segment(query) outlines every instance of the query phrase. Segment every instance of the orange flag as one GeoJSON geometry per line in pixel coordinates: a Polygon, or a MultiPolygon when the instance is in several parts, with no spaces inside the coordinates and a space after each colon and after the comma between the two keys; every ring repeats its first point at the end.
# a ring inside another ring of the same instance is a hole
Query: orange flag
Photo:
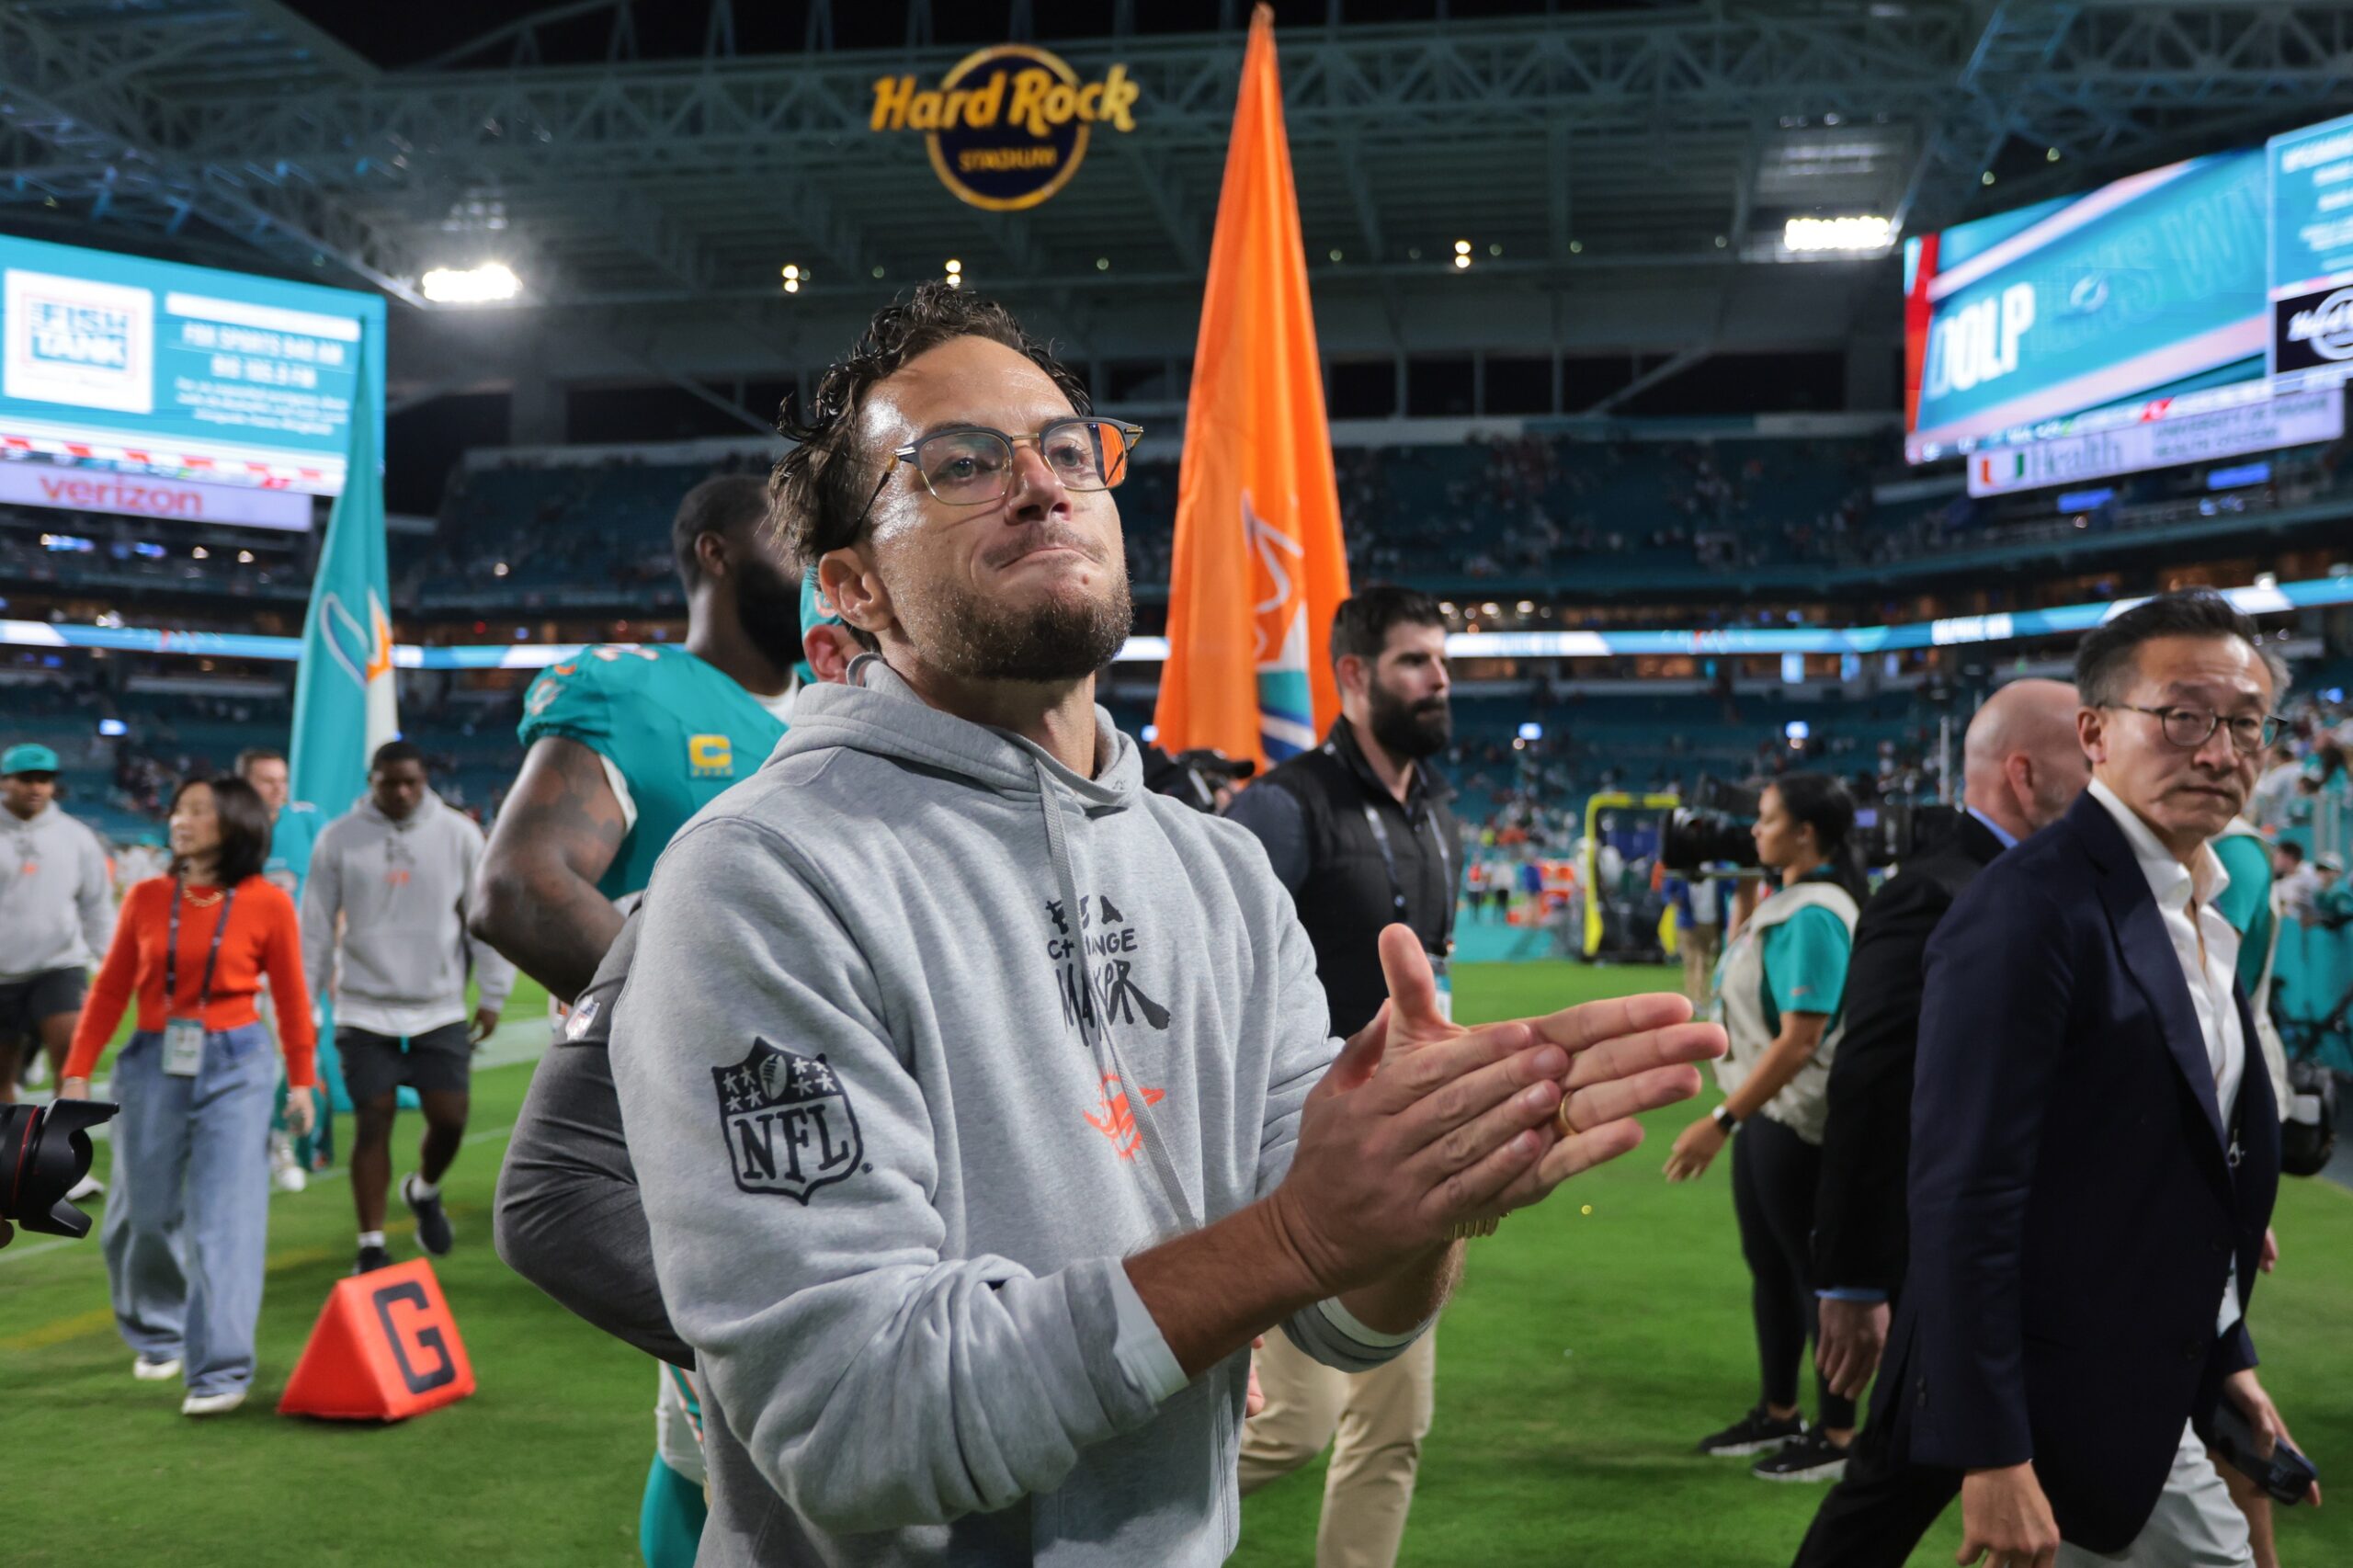
{"type": "Polygon", "coordinates": [[[1349,591],[1335,473],[1276,60],[1271,8],[1260,4],[1254,13],[1221,195],[1190,392],[1178,494],[1165,663],[1155,713],[1159,744],[1172,751],[1205,745],[1267,764],[1313,747],[1338,712],[1338,697],[1327,653],[1331,617],[1349,591]]]}

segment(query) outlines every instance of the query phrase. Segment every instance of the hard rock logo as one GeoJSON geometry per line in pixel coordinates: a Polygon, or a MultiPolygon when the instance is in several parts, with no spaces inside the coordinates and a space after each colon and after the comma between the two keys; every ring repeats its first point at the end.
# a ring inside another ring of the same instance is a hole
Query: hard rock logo
{"type": "Polygon", "coordinates": [[[971,205],[992,210],[1016,210],[1036,206],[1051,197],[1074,175],[1086,153],[1092,128],[1102,123],[1125,133],[1134,129],[1133,110],[1140,90],[1120,64],[1112,64],[1100,81],[1086,82],[1061,58],[1032,46],[1007,44],[979,51],[950,68],[937,88],[922,89],[912,74],[877,79],[870,126],[875,131],[924,131],[931,162],[947,188],[971,205]]]}

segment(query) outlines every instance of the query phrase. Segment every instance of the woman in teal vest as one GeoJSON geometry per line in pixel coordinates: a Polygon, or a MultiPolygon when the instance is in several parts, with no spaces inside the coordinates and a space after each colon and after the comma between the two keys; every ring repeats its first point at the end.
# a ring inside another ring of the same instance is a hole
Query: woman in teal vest
{"type": "Polygon", "coordinates": [[[1828,1481],[1841,1476],[1856,1421],[1854,1402],[1837,1397],[1818,1377],[1817,1426],[1809,1429],[1799,1412],[1799,1383],[1817,1320],[1809,1261],[1830,1064],[1837,1043],[1847,963],[1865,885],[1848,846],[1856,808],[1846,788],[1826,775],[1799,772],[1765,788],[1753,833],[1759,863],[1779,884],[1735,931],[1716,971],[1715,1017],[1726,1028],[1730,1048],[1716,1068],[1726,1100],[1679,1135],[1665,1171],[1672,1183],[1699,1177],[1728,1141],[1733,1143],[1732,1186],[1743,1251],[1752,1277],[1752,1308],[1760,1358],[1762,1399],[1746,1416],[1701,1441],[1701,1452],[1758,1456],[1753,1473],[1770,1481],[1828,1481]]]}

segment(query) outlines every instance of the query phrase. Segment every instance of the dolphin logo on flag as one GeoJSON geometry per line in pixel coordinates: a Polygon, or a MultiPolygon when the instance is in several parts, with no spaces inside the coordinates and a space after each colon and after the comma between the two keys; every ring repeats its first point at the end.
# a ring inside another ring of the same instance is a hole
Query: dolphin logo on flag
{"type": "Polygon", "coordinates": [[[1309,630],[1304,580],[1299,569],[1306,552],[1298,540],[1267,522],[1255,507],[1250,491],[1244,489],[1241,498],[1244,529],[1253,562],[1254,647],[1262,744],[1270,761],[1280,761],[1316,744],[1308,661],[1309,630]]]}

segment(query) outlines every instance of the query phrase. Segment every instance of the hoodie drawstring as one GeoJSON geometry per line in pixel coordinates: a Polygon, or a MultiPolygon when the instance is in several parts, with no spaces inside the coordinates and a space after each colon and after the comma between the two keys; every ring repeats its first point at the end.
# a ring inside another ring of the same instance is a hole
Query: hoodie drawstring
{"type": "Polygon", "coordinates": [[[1071,866],[1066,828],[1057,787],[1042,758],[1031,758],[1043,804],[1050,860],[1078,949],[1078,982],[1082,994],[1074,999],[1082,1034],[1087,1041],[1099,1073],[1116,1080],[1136,1123],[1146,1155],[1165,1197],[1186,1232],[1200,1228],[1201,1222],[1182,1185],[1146,1099],[1142,1085],[1131,1075],[1110,1025],[1093,994],[1093,981],[1086,971],[1082,909],[1071,866]]]}

